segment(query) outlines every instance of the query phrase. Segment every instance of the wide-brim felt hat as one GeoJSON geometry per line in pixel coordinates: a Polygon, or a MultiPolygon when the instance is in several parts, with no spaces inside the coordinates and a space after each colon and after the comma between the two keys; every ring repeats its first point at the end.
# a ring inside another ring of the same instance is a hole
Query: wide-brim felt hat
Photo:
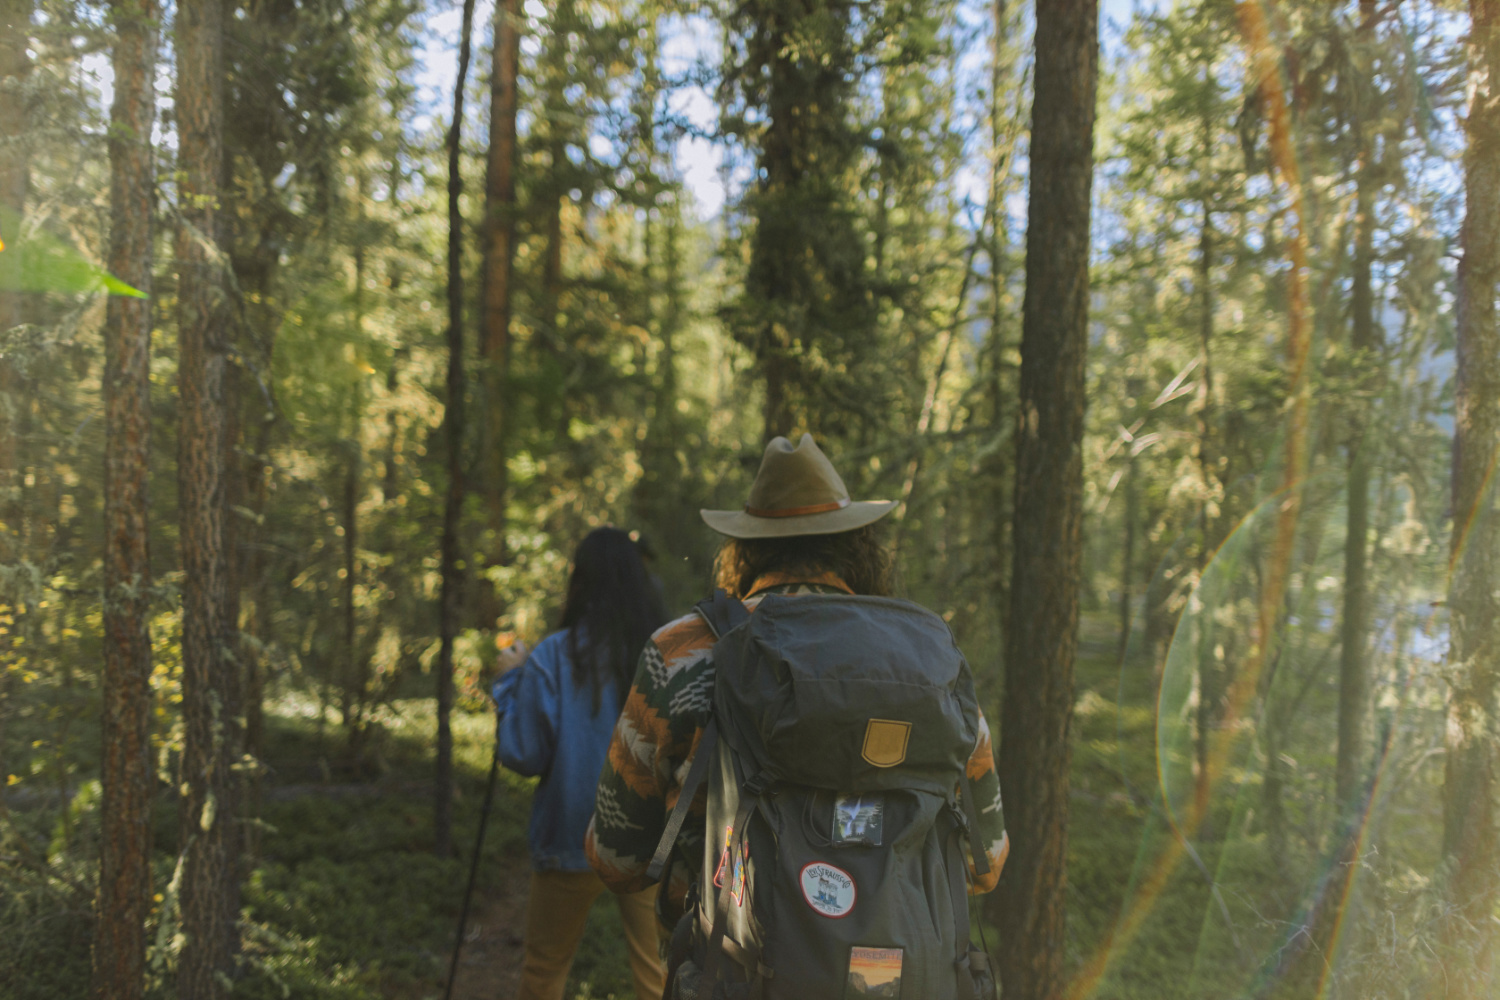
{"type": "Polygon", "coordinates": [[[898,506],[898,500],[852,501],[845,484],[810,434],[804,434],[796,445],[784,437],[775,437],[768,445],[743,510],[700,510],[701,517],[710,528],[729,537],[745,539],[831,534],[853,530],[875,522],[898,506]]]}

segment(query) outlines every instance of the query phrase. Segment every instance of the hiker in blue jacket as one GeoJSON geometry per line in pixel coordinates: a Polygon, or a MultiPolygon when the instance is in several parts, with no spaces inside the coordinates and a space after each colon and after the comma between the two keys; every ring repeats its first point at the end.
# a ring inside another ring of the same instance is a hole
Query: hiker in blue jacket
{"type": "MultiPolygon", "coordinates": [[[[614,528],[599,528],[587,535],[575,551],[560,628],[528,653],[523,643],[500,652],[501,675],[491,689],[498,711],[497,752],[502,764],[521,774],[541,777],[533,799],[529,838],[533,870],[527,911],[521,1000],[561,1000],[575,952],[582,937],[590,904],[605,888],[584,854],[584,836],[596,806],[595,790],[615,724],[645,641],[666,620],[661,599],[629,534],[614,528]]],[[[660,960],[653,890],[618,896],[638,1000],[660,1000],[666,974],[660,960]]]]}

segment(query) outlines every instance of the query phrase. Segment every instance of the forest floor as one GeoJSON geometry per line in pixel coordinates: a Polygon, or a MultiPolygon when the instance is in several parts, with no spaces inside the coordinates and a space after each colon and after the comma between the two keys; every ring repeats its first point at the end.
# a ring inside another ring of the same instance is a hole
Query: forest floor
{"type": "MultiPolygon", "coordinates": [[[[350,903],[335,913],[324,908],[303,926],[296,918],[299,907],[278,908],[274,892],[250,901],[252,914],[264,914],[279,930],[287,925],[346,960],[352,989],[328,995],[395,1000],[433,1000],[443,995],[464,886],[472,856],[492,739],[492,716],[485,712],[455,715],[455,761],[458,778],[454,839],[457,856],[440,862],[429,853],[430,786],[419,779],[427,772],[432,718],[425,701],[414,700],[383,716],[377,766],[386,773],[363,784],[324,786],[283,786],[268,793],[267,820],[279,833],[268,837],[261,880],[252,879],[252,890],[283,873],[281,864],[295,864],[294,891],[313,897],[342,896],[350,903]]],[[[519,986],[530,865],[524,842],[532,782],[502,769],[485,837],[453,994],[454,1000],[509,1000],[519,986]]],[[[568,1000],[594,1000],[631,995],[617,910],[603,899],[595,907],[566,992],[568,1000]]],[[[284,777],[304,778],[310,758],[327,779],[326,733],[320,733],[305,703],[281,703],[270,762],[284,777]]]]}
{"type": "MultiPolygon", "coordinates": [[[[434,719],[427,699],[415,698],[382,711],[369,765],[360,773],[338,767],[344,739],[306,696],[285,696],[268,705],[269,765],[257,845],[243,891],[244,975],[235,990],[238,1000],[431,1000],[442,996],[493,745],[493,714],[481,710],[454,715],[456,790],[452,856],[440,858],[432,852],[430,762],[434,719]]],[[[1179,863],[1153,896],[1135,891],[1172,839],[1161,818],[1156,749],[1155,677],[1146,657],[1119,659],[1109,622],[1085,617],[1077,671],[1068,861],[1066,962],[1070,969],[1083,968],[1129,910],[1133,930],[1088,992],[1091,1000],[1183,1000],[1206,996],[1312,996],[1321,955],[1299,965],[1279,959],[1303,927],[1297,911],[1315,874],[1320,838],[1327,825],[1314,793],[1332,761],[1305,755],[1298,763],[1306,790],[1285,795],[1289,831],[1281,854],[1272,849],[1255,812],[1260,792],[1252,774],[1214,806],[1195,864],[1179,863]]],[[[12,812],[3,833],[49,863],[32,875],[0,858],[0,979],[7,1000],[50,1000],[86,994],[97,805],[85,779],[99,752],[81,739],[69,748],[77,793],[66,810],[43,802],[12,812]]],[[[484,845],[455,996],[463,1000],[508,1000],[518,982],[529,866],[525,841],[532,783],[502,769],[484,845]]],[[[570,1000],[632,997],[618,909],[602,898],[593,910],[565,995],[570,1000]]],[[[170,797],[163,797],[154,816],[156,884],[166,887],[175,861],[177,823],[170,797]]],[[[1398,843],[1435,845],[1432,814],[1403,799],[1392,804],[1391,821],[1408,825],[1398,843]]],[[[1441,778],[1438,766],[1414,773],[1407,798],[1441,778]]],[[[1430,871],[1434,858],[1384,856],[1382,862],[1430,871]]],[[[170,972],[151,991],[152,1000],[170,998],[170,972]]],[[[1329,719],[1333,702],[1308,709],[1329,719]]],[[[98,731],[90,720],[79,720],[78,732],[98,731]]],[[[985,708],[994,716],[993,691],[985,691],[985,708]]]]}
{"type": "Polygon", "coordinates": [[[467,921],[467,931],[453,990],[454,1000],[499,1000],[513,996],[519,988],[529,872],[529,867],[524,859],[516,859],[506,864],[486,898],[467,921]]]}

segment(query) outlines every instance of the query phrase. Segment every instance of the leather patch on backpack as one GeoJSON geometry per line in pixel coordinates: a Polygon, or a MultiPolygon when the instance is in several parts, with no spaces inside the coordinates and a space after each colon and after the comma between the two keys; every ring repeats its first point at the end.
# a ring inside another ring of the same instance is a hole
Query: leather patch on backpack
{"type": "Polygon", "coordinates": [[[875,719],[869,719],[862,749],[862,759],[877,767],[887,768],[901,764],[905,760],[911,728],[910,722],[875,719]]]}

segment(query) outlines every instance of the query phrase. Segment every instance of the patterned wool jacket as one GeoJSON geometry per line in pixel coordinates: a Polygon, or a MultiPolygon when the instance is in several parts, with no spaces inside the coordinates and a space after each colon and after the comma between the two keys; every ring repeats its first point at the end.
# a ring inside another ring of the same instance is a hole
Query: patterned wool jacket
{"type": "MultiPolygon", "coordinates": [[[[639,891],[650,885],[646,872],[709,718],[714,680],[711,652],[716,638],[701,617],[694,612],[660,628],[645,647],[629,694],[615,728],[597,789],[594,815],[584,843],[589,862],[609,888],[618,893],[639,891]]],[[[978,739],[967,766],[978,799],[981,833],[990,864],[989,874],[972,878],[972,893],[993,890],[1010,847],[1004,827],[999,784],[987,722],[980,712],[978,739]]],[[[707,788],[700,786],[677,844],[679,863],[673,866],[672,898],[681,900],[689,876],[701,870],[707,788]]],[[[744,603],[753,612],[765,594],[814,595],[853,592],[832,572],[813,577],[766,574],[756,581],[744,603]]]]}

